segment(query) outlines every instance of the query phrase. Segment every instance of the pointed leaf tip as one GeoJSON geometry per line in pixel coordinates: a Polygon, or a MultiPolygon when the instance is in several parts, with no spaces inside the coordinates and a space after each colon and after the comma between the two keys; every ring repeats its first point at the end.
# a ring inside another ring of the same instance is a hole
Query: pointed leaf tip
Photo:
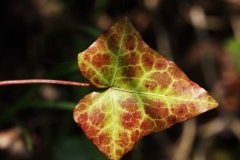
{"type": "Polygon", "coordinates": [[[102,92],[94,92],[87,95],[79,102],[74,111],[74,121],[79,124],[87,136],[109,159],[116,160],[120,159],[123,155],[132,149],[137,141],[147,134],[163,130],[173,125],[187,120],[214,108],[219,104],[202,88],[195,83],[188,79],[186,75],[172,62],[167,60],[147,45],[142,39],[140,35],[133,27],[128,18],[124,18],[111,27],[111,29],[102,34],[90,47],[78,55],[78,61],[81,72],[92,84],[99,88],[107,88],[102,92]]]}

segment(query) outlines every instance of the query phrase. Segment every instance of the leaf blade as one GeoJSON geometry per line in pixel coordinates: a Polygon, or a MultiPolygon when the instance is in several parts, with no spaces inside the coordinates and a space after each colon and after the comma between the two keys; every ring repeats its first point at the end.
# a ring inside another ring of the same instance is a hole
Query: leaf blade
{"type": "Polygon", "coordinates": [[[76,108],[74,117],[76,122],[80,123],[83,130],[89,139],[91,139],[96,146],[111,159],[119,159],[124,154],[133,148],[136,142],[144,136],[152,132],[157,132],[166,129],[173,125],[194,117],[212,108],[215,104],[214,102],[203,102],[194,100],[190,101],[187,99],[174,99],[171,101],[165,97],[159,101],[159,95],[147,95],[139,93],[126,92],[116,89],[109,89],[103,93],[105,94],[94,92],[84,97],[80,102],[76,108]],[[201,107],[203,104],[209,108],[201,107]]]}
{"type": "Polygon", "coordinates": [[[111,159],[119,159],[132,148],[140,138],[150,133],[163,130],[173,125],[187,120],[216,107],[217,103],[206,91],[188,78],[173,62],[169,61],[152,49],[146,44],[127,18],[124,18],[118,22],[108,31],[104,33],[86,50],[78,55],[79,66],[82,73],[92,84],[99,88],[108,88],[103,92],[94,92],[84,97],[75,108],[74,113],[74,120],[80,124],[87,137],[106,155],[111,159]]]}

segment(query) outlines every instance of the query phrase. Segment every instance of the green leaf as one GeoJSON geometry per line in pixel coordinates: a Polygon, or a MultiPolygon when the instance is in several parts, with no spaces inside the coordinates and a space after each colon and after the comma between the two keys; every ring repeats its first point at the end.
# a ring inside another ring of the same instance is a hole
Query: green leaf
{"type": "Polygon", "coordinates": [[[148,134],[166,129],[175,124],[185,121],[211,109],[215,108],[218,104],[206,91],[193,82],[189,80],[185,74],[172,62],[167,60],[152,49],[143,41],[140,35],[133,27],[128,18],[123,18],[102,35],[86,50],[78,55],[78,61],[81,72],[93,85],[99,88],[105,88],[106,90],[102,92],[94,92],[87,95],[79,102],[74,111],[74,120],[80,125],[87,136],[109,159],[116,160],[120,159],[124,154],[131,150],[139,139],[148,134]]]}
{"type": "Polygon", "coordinates": [[[239,53],[240,49],[240,41],[234,38],[230,38],[226,40],[224,44],[225,49],[226,49],[233,58],[236,68],[239,74],[240,72],[240,51],[239,53]]]}

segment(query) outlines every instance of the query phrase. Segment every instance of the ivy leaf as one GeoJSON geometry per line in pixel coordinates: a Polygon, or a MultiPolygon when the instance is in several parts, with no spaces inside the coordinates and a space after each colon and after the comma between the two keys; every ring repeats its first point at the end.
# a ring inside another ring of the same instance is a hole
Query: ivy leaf
{"type": "Polygon", "coordinates": [[[105,88],[105,91],[99,92],[93,92],[87,95],[79,102],[74,111],[74,121],[79,124],[89,139],[111,160],[117,160],[133,148],[136,142],[144,136],[153,132],[161,131],[177,123],[185,121],[211,109],[215,108],[218,104],[205,90],[187,78],[187,76],[172,62],[167,60],[147,45],[142,39],[140,35],[133,27],[128,18],[124,18],[111,27],[111,29],[104,33],[87,49],[78,55],[78,61],[81,72],[93,85],[99,88],[105,88]]]}

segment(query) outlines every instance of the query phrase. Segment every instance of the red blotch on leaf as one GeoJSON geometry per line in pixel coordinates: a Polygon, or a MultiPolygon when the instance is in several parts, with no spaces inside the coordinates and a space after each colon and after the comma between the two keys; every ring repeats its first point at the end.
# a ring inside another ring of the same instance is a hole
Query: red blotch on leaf
{"type": "Polygon", "coordinates": [[[93,85],[96,85],[100,83],[100,81],[97,77],[93,77],[92,79],[93,83],[93,85]]]}
{"type": "Polygon", "coordinates": [[[141,77],[144,72],[143,71],[141,66],[126,66],[128,67],[124,67],[123,71],[122,76],[127,77],[135,77],[133,78],[141,77]]]}
{"type": "MultiPolygon", "coordinates": [[[[84,60],[89,63],[91,58],[90,59],[90,54],[88,54],[84,56],[84,60]]],[[[91,47],[90,50],[94,50],[92,48],[94,47],[91,47]]],[[[92,54],[94,53],[92,52],[91,52],[92,54]]],[[[95,51],[94,55],[96,53],[95,51]]]]}
{"type": "Polygon", "coordinates": [[[121,108],[122,106],[123,111],[120,115],[121,119],[121,125],[122,125],[124,129],[133,130],[131,129],[136,128],[140,121],[142,117],[141,113],[137,110],[139,109],[137,103],[134,99],[129,99],[131,98],[127,99],[123,101],[119,101],[121,108]]]}
{"type": "Polygon", "coordinates": [[[106,54],[95,54],[92,58],[92,64],[96,67],[100,68],[105,65],[109,65],[111,62],[110,61],[110,57],[108,53],[104,53],[106,54]]]}
{"type": "Polygon", "coordinates": [[[86,104],[82,103],[78,105],[78,110],[81,111],[85,111],[83,110],[87,109],[88,106],[86,104]]]}
{"type": "Polygon", "coordinates": [[[149,118],[145,118],[141,123],[140,125],[140,129],[142,130],[143,135],[145,135],[151,133],[152,129],[153,131],[155,127],[155,123],[153,122],[154,121],[149,118]]]}
{"type": "Polygon", "coordinates": [[[166,72],[162,73],[160,72],[157,72],[153,73],[150,77],[151,79],[156,81],[160,87],[160,89],[165,89],[172,83],[172,79],[170,75],[166,72]]]}
{"type": "Polygon", "coordinates": [[[144,109],[146,114],[153,119],[163,119],[169,115],[169,111],[166,105],[166,104],[163,103],[158,101],[153,101],[149,100],[147,103],[147,105],[144,105],[144,109]]]}
{"type": "Polygon", "coordinates": [[[92,68],[88,68],[88,72],[83,72],[87,75],[85,76],[92,77],[95,75],[96,75],[96,70],[95,72],[92,68]]]}
{"type": "Polygon", "coordinates": [[[80,114],[82,115],[78,117],[78,121],[81,122],[87,121],[89,116],[88,115],[87,113],[82,113],[84,114],[80,114]]]}
{"type": "MultiPolygon", "coordinates": [[[[97,49],[96,45],[90,45],[92,46],[88,48],[88,50],[89,54],[85,56],[85,60],[88,61],[89,61],[89,57],[90,59],[89,55],[93,55],[97,53],[98,51],[98,47],[97,49]]],[[[96,44],[96,43],[95,42],[95,44],[96,44]]]]}
{"type": "Polygon", "coordinates": [[[96,134],[97,136],[100,130],[94,126],[90,125],[88,127],[87,126],[83,126],[82,128],[87,136],[91,138],[92,139],[94,139],[96,136],[96,134]],[[85,128],[83,127],[87,127],[87,130],[86,128],[85,128]]]}
{"type": "Polygon", "coordinates": [[[170,115],[164,119],[166,120],[168,126],[172,126],[174,124],[178,122],[177,119],[176,115],[170,115]]]}
{"type": "Polygon", "coordinates": [[[107,66],[102,66],[100,70],[100,73],[106,76],[107,78],[107,76],[111,76],[112,72],[111,68],[110,68],[107,66]]]}
{"type": "Polygon", "coordinates": [[[174,105],[171,109],[173,114],[177,115],[178,116],[185,116],[188,112],[187,105],[185,104],[181,104],[177,105],[174,105]]]}
{"type": "Polygon", "coordinates": [[[111,140],[111,136],[107,133],[101,133],[98,137],[99,144],[104,145],[109,145],[109,144],[111,140]]]}
{"type": "Polygon", "coordinates": [[[106,52],[108,49],[106,45],[108,44],[104,43],[107,41],[107,37],[104,37],[103,35],[102,39],[99,39],[95,42],[97,43],[93,43],[97,49],[101,52],[106,52]]]}
{"type": "Polygon", "coordinates": [[[156,125],[156,129],[153,130],[155,131],[160,131],[165,129],[167,125],[166,121],[164,120],[166,119],[159,119],[155,120],[156,125]]]}
{"type": "Polygon", "coordinates": [[[199,111],[200,113],[200,107],[196,106],[196,104],[194,105],[193,103],[189,103],[191,104],[188,104],[188,112],[193,115],[196,115],[199,111]]]}
{"type": "Polygon", "coordinates": [[[157,82],[155,81],[149,80],[145,80],[144,82],[144,86],[146,90],[153,91],[157,86],[157,82]]]}
{"type": "Polygon", "coordinates": [[[129,137],[127,132],[120,132],[118,135],[117,144],[123,148],[126,148],[129,144],[129,137]]]}
{"type": "Polygon", "coordinates": [[[142,117],[140,112],[131,113],[127,112],[123,112],[123,114],[122,112],[120,116],[121,120],[121,125],[122,125],[124,129],[131,130],[132,130],[137,127],[140,122],[140,121],[142,117]]]}
{"type": "Polygon", "coordinates": [[[146,69],[151,70],[155,62],[155,58],[154,58],[153,54],[147,52],[142,55],[142,60],[143,64],[146,69]]]}
{"type": "Polygon", "coordinates": [[[119,40],[118,39],[120,38],[119,34],[114,33],[110,35],[107,39],[107,45],[109,50],[118,50],[119,48],[119,43],[118,45],[119,40]]]}
{"type": "Polygon", "coordinates": [[[137,50],[140,51],[145,51],[148,46],[146,45],[144,41],[141,40],[143,39],[137,39],[137,50]]]}
{"type": "Polygon", "coordinates": [[[140,139],[140,134],[139,130],[134,130],[136,131],[132,131],[131,137],[131,141],[134,143],[140,139]]]}
{"type": "Polygon", "coordinates": [[[158,70],[165,70],[167,67],[167,61],[161,57],[157,59],[155,63],[155,69],[158,70]]]}
{"type": "Polygon", "coordinates": [[[132,113],[136,111],[137,109],[138,111],[139,106],[138,108],[137,101],[136,100],[129,98],[125,100],[119,100],[119,103],[123,110],[127,110],[125,111],[132,113]]]}
{"type": "Polygon", "coordinates": [[[125,64],[132,65],[136,65],[140,62],[139,61],[140,56],[134,51],[130,52],[130,53],[123,56],[122,61],[125,61],[127,63],[125,64]]]}
{"type": "Polygon", "coordinates": [[[175,81],[172,85],[172,94],[176,96],[180,96],[184,95],[189,96],[189,93],[191,96],[192,91],[190,87],[188,87],[188,83],[187,81],[179,80],[177,81],[175,81]]]}
{"type": "MultiPolygon", "coordinates": [[[[116,157],[121,157],[123,155],[124,151],[120,149],[116,149],[115,154],[116,152],[116,157]]],[[[125,149],[125,148],[124,147],[124,149],[125,149]]]]}
{"type": "Polygon", "coordinates": [[[136,41],[135,43],[136,40],[134,36],[132,35],[126,35],[124,38],[123,42],[123,46],[127,49],[125,50],[130,50],[130,51],[135,49],[136,45],[136,41]]]}
{"type": "Polygon", "coordinates": [[[92,112],[90,118],[89,116],[89,120],[90,120],[92,125],[96,126],[98,128],[102,128],[104,127],[105,115],[102,111],[104,107],[104,105],[102,108],[96,109],[92,112]]]}

